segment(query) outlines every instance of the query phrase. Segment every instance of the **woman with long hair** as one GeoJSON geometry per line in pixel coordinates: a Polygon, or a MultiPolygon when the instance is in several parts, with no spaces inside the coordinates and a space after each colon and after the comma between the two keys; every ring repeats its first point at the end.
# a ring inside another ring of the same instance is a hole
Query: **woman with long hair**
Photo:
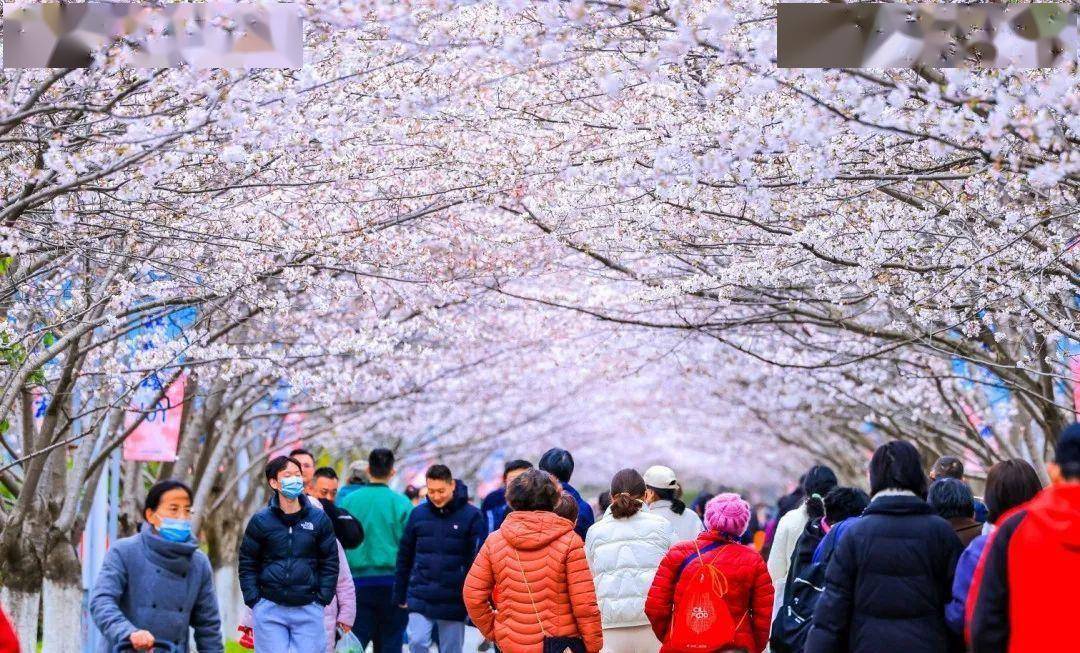
{"type": "Polygon", "coordinates": [[[652,513],[662,517],[671,522],[675,535],[676,541],[693,541],[704,528],[701,519],[693,510],[687,510],[687,505],[681,499],[682,489],[673,470],[668,467],[657,465],[647,469],[643,477],[647,490],[644,500],[649,506],[652,513]]]}
{"type": "Polygon", "coordinates": [[[593,574],[602,620],[605,653],[657,653],[660,647],[644,611],[645,600],[659,564],[675,539],[674,530],[667,520],[650,512],[644,501],[646,486],[644,479],[636,470],[627,468],[613,475],[610,486],[612,502],[601,519],[589,529],[586,539],[586,556],[593,574]]]}

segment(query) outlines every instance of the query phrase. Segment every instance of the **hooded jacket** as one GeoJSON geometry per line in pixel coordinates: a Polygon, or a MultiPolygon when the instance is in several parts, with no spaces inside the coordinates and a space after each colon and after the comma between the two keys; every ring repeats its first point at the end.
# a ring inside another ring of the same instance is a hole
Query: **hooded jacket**
{"type": "Polygon", "coordinates": [[[1075,588],[1080,586],[1080,482],[1049,486],[1028,503],[1001,519],[998,527],[989,538],[969,593],[971,646],[974,653],[1026,653],[1032,651],[1059,651],[1066,642],[1075,642],[1073,619],[1076,611],[1075,588]]]}
{"type": "Polygon", "coordinates": [[[596,599],[592,577],[585,556],[583,543],[574,531],[573,523],[550,512],[536,511],[515,511],[508,514],[500,529],[492,533],[483,544],[465,582],[464,598],[469,615],[485,638],[494,641],[503,653],[542,653],[544,636],[582,637],[587,653],[598,653],[602,646],[601,618],[596,599]]]}
{"type": "Polygon", "coordinates": [[[805,648],[806,653],[821,653],[902,651],[906,653],[941,653],[960,650],[961,641],[945,626],[944,609],[950,597],[953,574],[962,547],[950,524],[935,514],[927,502],[913,494],[887,495],[878,493],[860,518],[853,520],[837,541],[825,575],[825,589],[817,603],[805,648]]]}
{"type": "Polygon", "coordinates": [[[674,530],[667,520],[650,512],[647,506],[628,518],[614,518],[609,508],[602,519],[589,530],[585,544],[586,555],[592,572],[604,629],[645,625],[649,623],[644,611],[644,603],[660,562],[675,540],[674,530]]]}
{"type": "MultiPolygon", "coordinates": [[[[721,571],[726,582],[726,590],[723,597],[736,628],[734,646],[744,648],[752,653],[760,653],[768,642],[773,600],[773,586],[764,560],[753,548],[728,539],[715,532],[707,531],[700,534],[696,541],[677,542],[664,557],[648,594],[645,609],[655,635],[662,642],[666,641],[675,608],[687,586],[679,580],[690,577],[686,573],[702,563],[713,565],[721,571]],[[698,559],[688,565],[680,576],[679,570],[688,556],[715,543],[722,543],[719,547],[702,553],[698,559]]],[[[661,649],[661,653],[668,653],[672,650],[665,645],[661,649]]]]}
{"type": "Polygon", "coordinates": [[[306,495],[299,495],[301,510],[287,515],[278,505],[278,493],[271,494],[269,504],[250,519],[245,530],[239,553],[239,580],[245,604],[252,608],[262,597],[283,606],[301,606],[317,603],[325,608],[335,597],[339,569],[338,544],[331,521],[322,510],[313,507],[306,495]]]}
{"type": "Polygon", "coordinates": [[[466,613],[462,592],[466,575],[486,534],[486,525],[481,512],[467,502],[466,492],[460,488],[446,505],[438,508],[428,501],[420,504],[410,514],[399,546],[393,599],[395,605],[407,604],[409,611],[419,613],[430,619],[465,621],[466,613]]]}

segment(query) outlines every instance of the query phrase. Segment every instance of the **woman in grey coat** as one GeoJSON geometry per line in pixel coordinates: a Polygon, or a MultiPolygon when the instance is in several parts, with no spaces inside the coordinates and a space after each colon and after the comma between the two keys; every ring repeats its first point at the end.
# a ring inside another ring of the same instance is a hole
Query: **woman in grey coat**
{"type": "Polygon", "coordinates": [[[123,643],[123,649],[188,652],[189,628],[194,628],[197,653],[224,653],[218,604],[213,585],[213,574],[208,558],[197,548],[198,544],[191,532],[190,516],[192,497],[191,489],[179,481],[167,480],[155,484],[148,493],[144,510],[145,522],[138,534],[118,540],[107,553],[96,581],[90,601],[90,609],[94,622],[105,638],[101,652],[111,653],[123,643]]]}

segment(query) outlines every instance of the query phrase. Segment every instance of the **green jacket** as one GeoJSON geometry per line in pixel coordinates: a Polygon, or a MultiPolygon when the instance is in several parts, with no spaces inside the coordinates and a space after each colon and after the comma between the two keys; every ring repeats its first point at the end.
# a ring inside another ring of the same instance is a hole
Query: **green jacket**
{"type": "Polygon", "coordinates": [[[350,492],[338,504],[362,524],[365,538],[360,546],[346,551],[346,555],[352,575],[357,577],[376,576],[391,576],[395,573],[398,549],[409,515],[413,508],[412,503],[405,495],[392,490],[384,484],[366,484],[350,492]]]}

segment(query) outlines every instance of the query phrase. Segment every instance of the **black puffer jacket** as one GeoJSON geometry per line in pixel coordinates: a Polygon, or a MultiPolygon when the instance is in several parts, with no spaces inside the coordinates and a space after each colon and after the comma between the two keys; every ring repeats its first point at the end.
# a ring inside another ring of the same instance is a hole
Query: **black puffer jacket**
{"type": "Polygon", "coordinates": [[[840,537],[826,571],[825,589],[817,604],[805,648],[805,653],[879,653],[890,651],[909,653],[942,653],[962,650],[962,643],[953,637],[944,620],[944,606],[950,600],[953,575],[962,547],[948,522],[934,514],[929,504],[915,496],[879,496],[870,503],[861,517],[848,526],[840,537]]]}
{"type": "Polygon", "coordinates": [[[252,608],[261,597],[285,606],[302,606],[317,602],[324,606],[330,604],[335,595],[338,572],[337,540],[330,518],[321,510],[312,507],[307,496],[300,496],[301,510],[293,514],[286,514],[281,510],[276,492],[271,498],[269,505],[255,514],[248,522],[239,552],[239,580],[245,604],[252,608]]]}
{"type": "Polygon", "coordinates": [[[394,604],[407,603],[409,611],[419,613],[431,619],[462,621],[466,618],[466,610],[462,595],[465,578],[487,533],[486,521],[478,508],[469,504],[462,484],[458,480],[458,490],[447,505],[437,508],[429,502],[421,503],[411,512],[398,550],[397,569],[394,591],[394,604]]]}

